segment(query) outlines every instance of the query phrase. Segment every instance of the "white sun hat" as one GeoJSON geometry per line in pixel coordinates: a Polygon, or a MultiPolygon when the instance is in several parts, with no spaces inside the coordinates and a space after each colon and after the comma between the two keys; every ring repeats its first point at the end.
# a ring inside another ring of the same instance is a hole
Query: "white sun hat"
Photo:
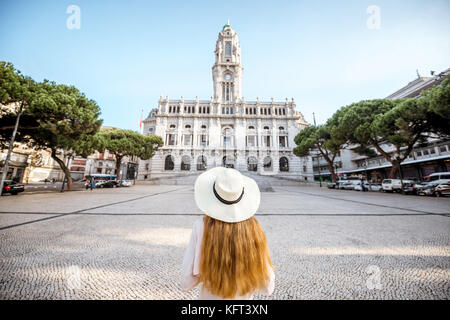
{"type": "Polygon", "coordinates": [[[255,214],[260,204],[260,191],[256,182],[252,179],[243,175],[238,171],[234,169],[221,167],[215,167],[201,174],[196,180],[194,188],[195,197],[195,201],[199,209],[205,214],[215,219],[232,223],[247,220],[255,214]]]}

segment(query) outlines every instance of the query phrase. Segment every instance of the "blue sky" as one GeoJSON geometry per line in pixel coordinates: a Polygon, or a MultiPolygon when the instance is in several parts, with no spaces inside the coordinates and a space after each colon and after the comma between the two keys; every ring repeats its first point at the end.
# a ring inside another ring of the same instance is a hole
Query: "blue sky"
{"type": "Polygon", "coordinates": [[[422,76],[428,76],[431,69],[440,72],[450,66],[450,1],[416,1],[412,0],[380,1],[178,1],[62,1],[0,0],[0,60],[10,61],[23,73],[39,81],[48,79],[61,83],[74,85],[100,105],[105,125],[137,130],[142,108],[145,115],[156,106],[160,95],[178,99],[182,96],[186,99],[209,99],[213,92],[211,70],[214,60],[215,43],[219,32],[228,19],[240,37],[244,70],[242,91],[246,100],[269,100],[272,96],[276,101],[293,97],[308,122],[314,121],[311,113],[315,112],[318,123],[322,123],[340,107],[359,100],[385,97],[414,79],[417,68],[422,76]],[[79,6],[81,13],[81,27],[78,31],[66,28],[67,8],[71,4],[79,6]],[[380,7],[380,29],[368,29],[367,24],[370,15],[365,11],[370,4],[380,7]]]}

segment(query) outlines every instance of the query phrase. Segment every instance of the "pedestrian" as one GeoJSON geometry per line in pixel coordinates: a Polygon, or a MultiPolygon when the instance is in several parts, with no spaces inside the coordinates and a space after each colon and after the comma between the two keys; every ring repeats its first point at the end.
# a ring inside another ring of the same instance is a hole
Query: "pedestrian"
{"type": "Polygon", "coordinates": [[[361,182],[361,189],[364,193],[366,191],[365,184],[365,182],[362,178],[360,184],[361,182]]]}
{"type": "Polygon", "coordinates": [[[270,295],[274,289],[275,278],[265,234],[260,225],[254,216],[260,204],[260,191],[256,182],[252,179],[243,175],[235,169],[220,167],[216,167],[205,172],[198,177],[195,183],[194,190],[195,201],[199,209],[204,213],[203,217],[195,221],[188,246],[185,253],[182,265],[182,290],[187,291],[201,284],[199,299],[252,299],[254,293],[259,291],[263,294],[270,295]]]}
{"type": "Polygon", "coordinates": [[[90,186],[91,192],[94,188],[95,190],[95,180],[96,179],[92,178],[90,180],[90,186]]]}

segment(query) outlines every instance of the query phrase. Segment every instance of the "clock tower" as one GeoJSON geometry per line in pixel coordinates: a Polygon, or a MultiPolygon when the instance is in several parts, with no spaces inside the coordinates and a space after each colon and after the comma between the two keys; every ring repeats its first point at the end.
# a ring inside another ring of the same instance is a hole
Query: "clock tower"
{"type": "Polygon", "coordinates": [[[219,102],[224,103],[233,103],[236,101],[241,99],[241,85],[243,69],[241,62],[241,49],[237,33],[233,30],[228,21],[219,34],[216,44],[215,55],[215,63],[212,69],[214,92],[214,99],[219,102]]]}

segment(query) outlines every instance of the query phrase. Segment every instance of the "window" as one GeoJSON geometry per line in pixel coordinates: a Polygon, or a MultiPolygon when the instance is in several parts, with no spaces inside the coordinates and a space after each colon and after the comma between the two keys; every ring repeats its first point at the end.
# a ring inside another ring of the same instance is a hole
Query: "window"
{"type": "Polygon", "coordinates": [[[170,171],[174,169],[174,164],[173,157],[171,155],[167,155],[169,156],[166,156],[165,161],[165,165],[164,170],[166,170],[170,171]]]}
{"type": "Polygon", "coordinates": [[[224,156],[222,160],[222,165],[227,168],[234,168],[234,157],[230,156],[224,156]]]}
{"type": "Polygon", "coordinates": [[[254,136],[247,136],[247,146],[251,147],[255,147],[256,145],[256,137],[254,136]]]}
{"type": "Polygon", "coordinates": [[[427,149],[423,150],[423,155],[429,155],[429,151],[430,150],[427,149]]]}
{"type": "Polygon", "coordinates": [[[284,136],[280,136],[279,139],[279,147],[282,148],[288,147],[287,146],[286,141],[286,137],[284,136]]]}
{"type": "Polygon", "coordinates": [[[148,171],[149,169],[149,165],[147,162],[145,165],[145,170],[148,171]]]}
{"type": "Polygon", "coordinates": [[[176,128],[176,125],[175,124],[171,124],[169,128],[172,129],[176,128]]]}
{"type": "Polygon", "coordinates": [[[435,149],[433,148],[430,149],[430,154],[435,154],[435,149]]]}
{"type": "Polygon", "coordinates": [[[254,157],[250,157],[247,159],[248,171],[257,171],[257,159],[254,157]]]}
{"type": "Polygon", "coordinates": [[[202,171],[206,170],[207,166],[207,164],[206,157],[204,156],[199,156],[197,159],[197,169],[198,171],[202,171]]]}
{"type": "Polygon", "coordinates": [[[102,168],[97,168],[97,173],[102,173],[102,168]]]}
{"type": "Polygon", "coordinates": [[[188,124],[186,125],[185,126],[186,129],[190,129],[191,127],[192,126],[188,124]]]}
{"type": "Polygon", "coordinates": [[[181,168],[179,168],[183,171],[189,171],[190,169],[190,157],[188,156],[183,156],[182,159],[181,164],[181,168]]]}
{"type": "Polygon", "coordinates": [[[284,131],[284,127],[282,126],[280,126],[279,129],[280,131],[284,131]]]}
{"type": "Polygon", "coordinates": [[[441,145],[439,149],[440,151],[441,152],[446,152],[447,150],[447,149],[446,145],[442,145],[442,147],[441,145]]]}
{"type": "Polygon", "coordinates": [[[264,146],[269,147],[270,147],[270,136],[263,136],[263,142],[264,146]]]}
{"type": "Polygon", "coordinates": [[[227,56],[231,56],[231,46],[232,46],[230,42],[227,42],[225,45],[225,55],[227,56]]]}
{"type": "Polygon", "coordinates": [[[420,157],[421,155],[422,157],[422,151],[420,150],[416,152],[416,156],[420,157]]]}
{"type": "Polygon", "coordinates": [[[285,157],[281,157],[279,161],[279,163],[280,171],[284,172],[288,172],[289,170],[289,163],[287,158],[285,157]]]}
{"type": "Polygon", "coordinates": [[[205,135],[200,135],[200,145],[204,147],[208,146],[207,145],[207,136],[205,135]]]}
{"type": "Polygon", "coordinates": [[[187,146],[191,146],[192,144],[192,135],[190,134],[185,134],[183,138],[184,138],[184,145],[187,146]]]}
{"type": "Polygon", "coordinates": [[[149,133],[153,133],[154,132],[154,128],[149,128],[149,133]]]}
{"type": "Polygon", "coordinates": [[[265,157],[263,161],[263,165],[264,171],[272,171],[272,159],[268,156],[266,157],[265,157]]]}
{"type": "Polygon", "coordinates": [[[201,125],[201,129],[206,129],[207,128],[206,125],[201,125]]]}
{"type": "Polygon", "coordinates": [[[168,145],[176,145],[176,135],[174,134],[169,134],[168,137],[168,145]]]}
{"type": "Polygon", "coordinates": [[[268,126],[264,126],[263,130],[264,129],[265,130],[269,130],[269,127],[268,126]]]}
{"type": "Polygon", "coordinates": [[[254,126],[249,126],[248,129],[250,130],[254,130],[255,129],[254,126]]]}

